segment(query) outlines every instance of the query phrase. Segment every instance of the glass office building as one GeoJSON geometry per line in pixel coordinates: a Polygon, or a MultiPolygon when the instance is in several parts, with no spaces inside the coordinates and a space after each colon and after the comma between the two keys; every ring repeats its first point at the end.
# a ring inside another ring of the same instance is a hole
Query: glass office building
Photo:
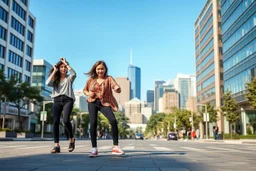
{"type": "Polygon", "coordinates": [[[246,87],[246,82],[250,82],[255,76],[256,70],[256,26],[256,0],[222,0],[221,3],[222,30],[223,52],[223,60],[224,82],[224,91],[228,90],[232,92],[232,95],[238,103],[241,108],[239,109],[241,114],[240,118],[234,126],[234,130],[238,133],[243,134],[247,134],[247,129],[250,128],[255,135],[256,131],[256,111],[252,110],[247,101],[245,95],[246,87]]]}
{"type": "Polygon", "coordinates": [[[129,65],[128,70],[128,77],[131,83],[130,99],[136,98],[141,99],[141,69],[138,67],[131,65],[129,65]]]}

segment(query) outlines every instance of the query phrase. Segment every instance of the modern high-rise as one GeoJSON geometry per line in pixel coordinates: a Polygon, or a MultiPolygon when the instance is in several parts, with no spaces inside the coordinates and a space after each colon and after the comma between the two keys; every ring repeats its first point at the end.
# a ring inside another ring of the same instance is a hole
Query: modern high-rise
{"type": "Polygon", "coordinates": [[[147,103],[153,103],[154,101],[154,90],[147,90],[147,103]]]}
{"type": "Polygon", "coordinates": [[[74,107],[78,109],[79,109],[79,111],[84,113],[88,113],[88,103],[86,101],[87,96],[84,95],[83,90],[74,90],[75,99],[76,99],[74,103],[74,107]]]}
{"type": "Polygon", "coordinates": [[[154,91],[154,109],[155,111],[159,111],[159,98],[162,96],[163,92],[163,90],[159,87],[165,83],[165,81],[155,81],[154,86],[155,90],[154,91]]]}
{"type": "MultiPolygon", "coordinates": [[[[8,80],[12,75],[17,75],[18,79],[31,83],[33,58],[34,48],[35,26],[36,20],[32,13],[29,10],[29,0],[1,0],[0,3],[0,69],[3,69],[5,74],[8,80]]],[[[18,125],[16,123],[17,119],[17,109],[11,105],[6,106],[6,118],[5,122],[6,126],[13,129],[18,125]]],[[[23,123],[24,129],[30,130],[29,117],[29,108],[21,110],[21,119],[23,123]]]]}
{"type": "Polygon", "coordinates": [[[128,77],[131,83],[130,92],[130,99],[136,98],[141,99],[141,69],[139,67],[131,65],[129,65],[128,70],[128,77]]]}
{"type": "MultiPolygon", "coordinates": [[[[220,0],[207,0],[207,1],[202,10],[194,25],[195,33],[195,50],[196,70],[197,84],[196,82],[197,90],[197,104],[204,104],[209,103],[217,109],[219,109],[221,105],[222,96],[223,92],[223,77],[222,54],[221,25],[221,21],[220,0]]],[[[220,115],[220,113],[218,113],[220,120],[217,122],[220,132],[223,132],[223,120],[220,115]]]]}
{"type": "Polygon", "coordinates": [[[39,88],[41,92],[41,96],[43,96],[45,101],[50,101],[51,99],[52,87],[46,85],[46,81],[48,77],[50,70],[52,67],[52,65],[45,60],[43,59],[34,59],[33,62],[33,67],[32,82],[31,86],[37,87],[39,88]]]}
{"type": "Polygon", "coordinates": [[[162,101],[163,105],[162,103],[163,112],[167,114],[169,114],[173,111],[173,107],[179,108],[179,95],[178,91],[173,88],[174,89],[168,89],[164,90],[162,101]]]}
{"type": "Polygon", "coordinates": [[[122,111],[124,111],[125,102],[131,101],[130,100],[130,90],[131,84],[128,78],[126,77],[118,77],[115,79],[117,83],[118,83],[121,88],[121,93],[117,93],[113,92],[114,97],[115,97],[117,102],[119,106],[119,110],[122,111]]]}
{"type": "Polygon", "coordinates": [[[247,129],[251,129],[253,134],[256,134],[256,111],[251,108],[247,101],[245,95],[246,87],[246,82],[250,82],[254,78],[256,77],[256,10],[256,0],[221,0],[222,29],[223,55],[224,84],[224,91],[230,90],[233,98],[238,102],[241,117],[234,126],[234,130],[238,133],[243,134],[247,134],[247,129]]]}
{"type": "Polygon", "coordinates": [[[195,75],[187,75],[181,74],[179,73],[175,79],[174,81],[174,85],[175,89],[179,92],[179,108],[183,109],[187,109],[186,104],[189,97],[195,97],[196,95],[195,89],[196,85],[196,81],[195,83],[196,78],[195,75]]]}

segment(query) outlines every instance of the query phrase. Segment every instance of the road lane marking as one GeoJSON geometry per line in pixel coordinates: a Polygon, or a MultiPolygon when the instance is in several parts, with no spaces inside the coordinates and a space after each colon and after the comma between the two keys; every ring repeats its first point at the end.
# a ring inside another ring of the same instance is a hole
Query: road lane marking
{"type": "Polygon", "coordinates": [[[134,150],[135,148],[135,146],[126,146],[121,149],[125,150],[134,150]]]}
{"type": "Polygon", "coordinates": [[[174,150],[164,147],[154,147],[156,150],[161,151],[172,151],[174,150]]]}

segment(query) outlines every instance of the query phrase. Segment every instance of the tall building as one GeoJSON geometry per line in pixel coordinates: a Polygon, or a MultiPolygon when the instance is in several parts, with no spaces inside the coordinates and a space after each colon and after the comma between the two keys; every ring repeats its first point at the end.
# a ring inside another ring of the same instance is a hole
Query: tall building
{"type": "MultiPolygon", "coordinates": [[[[220,109],[223,90],[223,77],[222,56],[221,27],[220,4],[220,0],[207,0],[207,1],[204,7],[194,25],[195,31],[195,44],[196,68],[197,84],[196,82],[197,90],[197,104],[204,104],[209,103],[217,109],[220,109]]],[[[223,133],[223,119],[218,112],[219,122],[218,120],[219,131],[223,133]]]]}
{"type": "Polygon", "coordinates": [[[159,98],[161,98],[163,94],[163,88],[161,86],[166,82],[164,81],[155,81],[154,86],[155,90],[154,91],[154,109],[156,112],[159,111],[159,98]]]}
{"type": "Polygon", "coordinates": [[[153,103],[154,101],[154,90],[147,90],[147,103],[153,103]]]}
{"type": "Polygon", "coordinates": [[[196,96],[195,87],[196,85],[195,80],[195,76],[193,75],[187,75],[181,74],[179,73],[175,79],[174,81],[174,85],[175,89],[179,92],[179,108],[184,109],[186,109],[186,104],[189,97],[190,97],[196,96]]]}
{"type": "Polygon", "coordinates": [[[173,107],[179,108],[179,95],[178,91],[173,88],[174,89],[168,89],[164,90],[162,101],[163,102],[162,106],[163,110],[164,113],[169,114],[172,112],[173,107]]]}
{"type": "Polygon", "coordinates": [[[128,70],[128,77],[131,83],[130,95],[130,99],[136,98],[141,99],[141,72],[140,68],[132,65],[129,65],[128,70]]]}
{"type": "Polygon", "coordinates": [[[117,77],[116,80],[116,82],[120,85],[121,89],[121,93],[116,93],[114,92],[113,94],[116,99],[119,106],[119,110],[122,111],[124,111],[124,106],[126,101],[127,103],[130,99],[130,94],[131,84],[128,78],[126,77],[117,77]]]}
{"type": "Polygon", "coordinates": [[[129,123],[134,124],[142,124],[143,122],[143,117],[141,112],[141,108],[145,106],[144,105],[138,98],[135,98],[129,101],[130,102],[125,102],[125,115],[128,119],[129,117],[129,123]]]}
{"type": "Polygon", "coordinates": [[[86,102],[86,98],[88,98],[84,95],[83,90],[74,90],[75,100],[76,98],[74,105],[74,107],[79,109],[81,113],[82,112],[88,113],[88,103],[86,102]]]}
{"type": "Polygon", "coordinates": [[[246,82],[250,82],[255,77],[256,69],[256,12],[256,0],[221,0],[222,29],[223,57],[224,83],[224,90],[227,91],[227,90],[231,91],[233,98],[237,101],[241,115],[240,119],[238,121],[235,125],[235,132],[242,134],[247,134],[247,129],[250,128],[255,135],[256,133],[256,111],[252,109],[248,103],[247,99],[245,98],[246,82]]]}
{"type": "MultiPolygon", "coordinates": [[[[33,57],[34,47],[35,26],[36,20],[32,13],[29,10],[29,0],[1,0],[0,7],[0,69],[3,69],[8,79],[13,75],[17,75],[18,79],[31,83],[33,57]]],[[[12,105],[7,105],[6,110],[6,115],[5,126],[11,128],[16,128],[17,112],[16,108],[12,107],[12,105]]],[[[30,130],[29,117],[29,108],[24,108],[21,112],[21,119],[23,123],[24,129],[30,130]]],[[[1,108],[1,113],[3,112],[1,108]]]]}
{"type": "Polygon", "coordinates": [[[32,82],[31,86],[37,87],[39,88],[41,92],[41,96],[43,96],[45,101],[47,101],[51,100],[52,87],[46,85],[46,81],[48,77],[50,70],[52,67],[52,65],[45,60],[43,59],[34,59],[33,62],[33,67],[32,82]]]}
{"type": "MultiPolygon", "coordinates": [[[[34,59],[33,61],[33,65],[32,82],[31,86],[37,87],[40,91],[41,96],[44,97],[44,101],[51,101],[52,99],[51,100],[52,87],[46,85],[46,81],[48,77],[49,72],[52,67],[52,65],[43,59],[34,59]]],[[[38,120],[37,116],[35,114],[31,114],[30,117],[30,129],[33,133],[34,132],[38,129],[38,126],[40,131],[40,125],[36,125],[38,120]]],[[[36,105],[32,104],[31,107],[31,111],[33,111],[35,113],[40,113],[40,105],[36,105]]],[[[50,114],[48,114],[48,117],[52,115],[50,114]]]]}

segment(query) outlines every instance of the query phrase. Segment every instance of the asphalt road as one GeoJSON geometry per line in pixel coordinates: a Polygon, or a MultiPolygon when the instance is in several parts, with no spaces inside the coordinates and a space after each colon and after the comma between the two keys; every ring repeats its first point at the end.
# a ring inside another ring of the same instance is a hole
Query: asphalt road
{"type": "Polygon", "coordinates": [[[98,140],[99,154],[98,158],[89,158],[88,155],[91,149],[91,144],[89,140],[76,140],[76,149],[71,153],[68,152],[68,141],[60,141],[61,150],[61,154],[51,154],[49,153],[53,146],[53,141],[0,141],[0,170],[3,171],[7,170],[22,171],[41,171],[50,170],[54,171],[73,170],[104,171],[139,171],[143,170],[150,171],[222,171],[235,171],[239,170],[244,171],[255,171],[256,165],[255,159],[256,157],[256,144],[228,144],[221,142],[203,142],[181,141],[146,140],[120,140],[120,145],[126,153],[125,156],[115,156],[111,154],[112,144],[112,140],[98,140]]]}

